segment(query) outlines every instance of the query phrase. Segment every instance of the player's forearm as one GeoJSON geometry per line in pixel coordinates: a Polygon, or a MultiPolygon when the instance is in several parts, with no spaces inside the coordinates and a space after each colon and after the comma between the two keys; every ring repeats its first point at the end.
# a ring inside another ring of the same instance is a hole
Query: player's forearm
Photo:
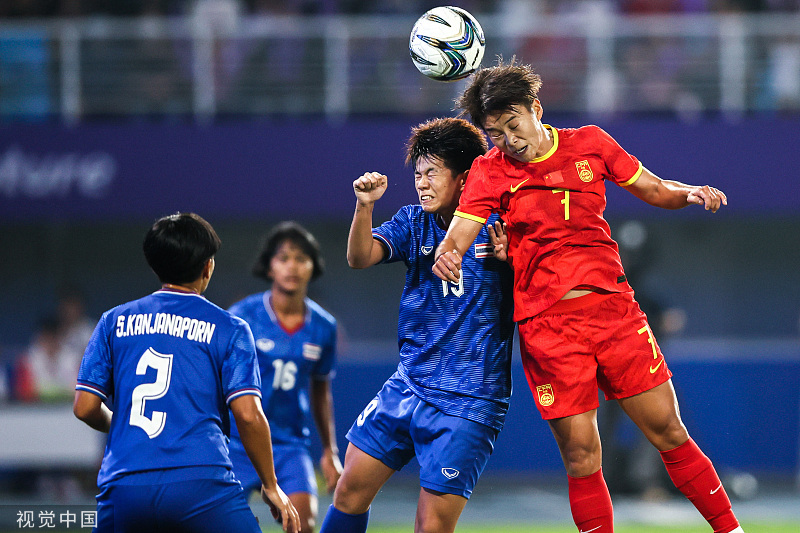
{"type": "Polygon", "coordinates": [[[315,382],[312,387],[312,393],[311,397],[312,409],[323,452],[328,451],[334,454],[338,454],[338,447],[335,437],[335,426],[333,412],[333,402],[329,384],[326,380],[325,382],[315,382]]]}
{"type": "Polygon", "coordinates": [[[640,178],[630,186],[631,192],[636,196],[647,203],[656,207],[667,209],[681,209],[691,204],[687,199],[690,191],[695,187],[671,180],[663,180],[644,167],[640,178]]]}
{"type": "Polygon", "coordinates": [[[350,267],[359,269],[371,266],[371,258],[373,242],[372,231],[372,223],[373,203],[367,204],[363,204],[357,202],[355,211],[348,236],[347,251],[347,259],[350,267]]]}
{"type": "Polygon", "coordinates": [[[241,423],[237,418],[237,425],[244,448],[260,479],[263,485],[270,487],[277,485],[277,480],[274,468],[273,456],[271,440],[271,434],[267,420],[262,416],[261,420],[248,421],[241,423]]]}
{"type": "Polygon", "coordinates": [[[277,486],[277,481],[274,467],[270,428],[261,406],[261,399],[253,395],[243,395],[233,400],[230,405],[245,450],[263,485],[269,488],[277,486]]]}
{"type": "Polygon", "coordinates": [[[461,257],[465,254],[476,238],[483,226],[483,223],[468,219],[456,216],[451,222],[445,236],[437,248],[435,255],[436,259],[445,252],[449,252],[456,251],[461,257]]]}

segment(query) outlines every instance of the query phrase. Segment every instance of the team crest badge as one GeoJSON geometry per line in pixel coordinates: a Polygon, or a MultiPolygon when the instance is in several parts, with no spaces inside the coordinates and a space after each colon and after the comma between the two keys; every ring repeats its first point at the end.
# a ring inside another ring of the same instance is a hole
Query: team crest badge
{"type": "Polygon", "coordinates": [[[584,160],[575,163],[578,173],[580,179],[584,182],[591,182],[593,178],[593,174],[590,166],[588,160],[584,160]]]}
{"type": "Polygon", "coordinates": [[[547,384],[545,385],[541,385],[536,387],[539,402],[542,406],[547,407],[554,403],[554,396],[551,384],[547,384]]]}

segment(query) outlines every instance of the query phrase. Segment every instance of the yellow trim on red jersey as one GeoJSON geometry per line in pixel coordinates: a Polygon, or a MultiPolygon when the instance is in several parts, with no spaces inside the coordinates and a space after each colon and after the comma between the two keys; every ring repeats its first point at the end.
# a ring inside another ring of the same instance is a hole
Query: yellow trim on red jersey
{"type": "Polygon", "coordinates": [[[643,171],[643,166],[640,161],[639,166],[639,167],[637,171],[632,178],[620,184],[621,186],[626,187],[630,185],[631,185],[638,180],[641,175],[643,171]]]}
{"type": "Polygon", "coordinates": [[[486,219],[473,215],[456,210],[453,215],[456,216],[470,220],[478,222],[482,224],[486,223],[486,219]]]}
{"type": "Polygon", "coordinates": [[[558,147],[558,134],[556,129],[551,126],[547,124],[543,124],[544,127],[548,129],[551,133],[553,138],[553,147],[545,154],[534,159],[529,162],[531,163],[535,163],[543,161],[553,155],[558,147]]]}

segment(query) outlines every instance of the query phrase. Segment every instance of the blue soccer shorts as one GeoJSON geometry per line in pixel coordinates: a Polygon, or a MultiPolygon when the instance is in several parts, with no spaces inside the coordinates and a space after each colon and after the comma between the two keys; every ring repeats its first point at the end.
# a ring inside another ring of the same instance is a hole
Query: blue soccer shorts
{"type": "Polygon", "coordinates": [[[213,469],[200,467],[162,471],[155,475],[178,473],[178,479],[184,469],[186,474],[183,480],[150,484],[139,484],[164,481],[149,474],[124,476],[121,480],[103,488],[97,498],[97,526],[93,531],[97,533],[226,533],[261,533],[259,525],[249,506],[241,486],[227,469],[221,469],[229,474],[214,478],[192,479],[193,473],[213,469]]]}
{"type": "MultiPolygon", "coordinates": [[[[305,446],[293,444],[273,444],[273,456],[276,474],[279,486],[288,495],[295,493],[307,493],[317,496],[317,485],[314,467],[309,451],[305,446]]],[[[239,446],[230,446],[230,457],[233,464],[233,472],[248,495],[252,490],[260,491],[261,482],[243,447],[239,446]]]]}
{"type": "Polygon", "coordinates": [[[423,401],[409,388],[396,372],[384,385],[377,395],[367,406],[347,433],[347,439],[356,447],[395,470],[401,470],[415,455],[420,465],[420,487],[444,493],[458,495],[469,498],[493,450],[498,431],[488,426],[459,417],[447,415],[432,405],[423,401]]]}

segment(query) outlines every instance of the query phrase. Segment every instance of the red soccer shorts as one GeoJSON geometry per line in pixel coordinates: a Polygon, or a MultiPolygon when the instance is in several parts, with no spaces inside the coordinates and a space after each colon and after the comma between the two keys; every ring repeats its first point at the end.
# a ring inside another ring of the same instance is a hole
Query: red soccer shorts
{"type": "Polygon", "coordinates": [[[559,301],[545,311],[518,324],[522,362],[531,391],[542,417],[546,420],[579,414],[599,407],[598,388],[604,391],[606,400],[626,398],[651,389],[667,381],[672,375],[642,311],[630,292],[605,294],[594,293],[578,298],[559,301]]]}

